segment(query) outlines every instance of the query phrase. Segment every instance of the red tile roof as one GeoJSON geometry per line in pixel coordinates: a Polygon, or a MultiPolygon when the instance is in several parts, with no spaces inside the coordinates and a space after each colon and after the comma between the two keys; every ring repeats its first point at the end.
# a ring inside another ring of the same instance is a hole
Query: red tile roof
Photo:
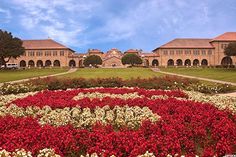
{"type": "Polygon", "coordinates": [[[42,40],[23,40],[23,47],[25,47],[25,49],[30,49],[34,50],[39,49],[69,49],[69,48],[51,39],[44,39],[42,40]]]}
{"type": "Polygon", "coordinates": [[[156,53],[141,53],[140,56],[147,57],[160,57],[160,55],[156,53]]]}
{"type": "Polygon", "coordinates": [[[185,38],[181,38],[179,39],[175,39],[155,49],[155,50],[161,48],[214,48],[210,43],[210,41],[213,39],[197,39],[185,38]]]}
{"type": "Polygon", "coordinates": [[[133,49],[128,49],[130,50],[124,51],[128,53],[131,52],[129,53],[136,52],[136,53],[140,51],[136,49],[137,50],[133,49]]]}
{"type": "Polygon", "coordinates": [[[223,34],[218,36],[211,41],[236,41],[236,32],[227,32],[223,34]]]}
{"type": "Polygon", "coordinates": [[[98,49],[89,49],[88,52],[91,53],[104,53],[98,49]]]}

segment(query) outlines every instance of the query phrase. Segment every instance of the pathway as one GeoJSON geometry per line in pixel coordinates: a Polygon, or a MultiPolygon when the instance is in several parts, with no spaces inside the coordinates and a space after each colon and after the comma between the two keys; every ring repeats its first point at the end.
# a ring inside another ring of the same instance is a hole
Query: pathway
{"type": "Polygon", "coordinates": [[[0,84],[1,87],[4,83],[17,83],[24,82],[28,81],[32,79],[45,78],[50,77],[63,75],[75,72],[77,69],[76,68],[72,68],[68,70],[68,71],[60,73],[43,76],[40,76],[36,77],[23,79],[19,80],[12,81],[1,83],[0,84]]]}
{"type": "MultiPolygon", "coordinates": [[[[177,76],[189,78],[194,79],[206,81],[218,83],[224,84],[228,84],[231,85],[236,86],[236,83],[235,83],[224,81],[217,80],[205,78],[192,76],[179,74],[167,72],[161,71],[160,69],[156,68],[151,68],[152,71],[157,72],[164,74],[177,76]]],[[[219,95],[231,96],[236,97],[236,92],[234,92],[230,93],[218,94],[219,95]]]]}

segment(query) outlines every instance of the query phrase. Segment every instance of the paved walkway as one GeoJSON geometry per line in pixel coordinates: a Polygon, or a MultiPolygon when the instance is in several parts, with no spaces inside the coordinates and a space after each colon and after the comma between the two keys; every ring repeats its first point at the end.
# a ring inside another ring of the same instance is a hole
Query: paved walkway
{"type": "Polygon", "coordinates": [[[29,80],[34,79],[43,78],[50,77],[63,75],[75,72],[77,69],[76,68],[72,68],[70,69],[66,72],[59,73],[50,75],[42,76],[35,77],[31,78],[29,78],[18,80],[12,81],[1,83],[0,84],[1,87],[4,83],[17,83],[29,81],[29,80]]]}
{"type": "MultiPolygon", "coordinates": [[[[183,77],[194,79],[196,79],[206,81],[218,83],[225,84],[229,84],[235,86],[236,86],[236,83],[229,82],[217,80],[204,78],[192,76],[179,74],[167,72],[161,71],[160,69],[156,68],[151,68],[151,70],[153,70],[155,72],[159,72],[159,73],[171,75],[183,77]]],[[[231,92],[233,93],[228,93],[218,94],[216,95],[220,95],[231,96],[236,97],[236,92],[231,92]]]]}

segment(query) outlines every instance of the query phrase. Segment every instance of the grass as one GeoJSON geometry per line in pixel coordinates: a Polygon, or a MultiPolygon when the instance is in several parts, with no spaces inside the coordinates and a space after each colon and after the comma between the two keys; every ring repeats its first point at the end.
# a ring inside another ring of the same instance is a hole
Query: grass
{"type": "Polygon", "coordinates": [[[0,81],[1,83],[11,81],[19,80],[23,79],[36,77],[40,76],[44,76],[58,73],[65,72],[69,69],[61,68],[54,68],[50,69],[48,68],[46,69],[26,69],[10,70],[0,70],[0,81]]]}
{"type": "Polygon", "coordinates": [[[212,79],[224,81],[236,83],[236,68],[232,69],[218,68],[184,68],[171,68],[167,67],[169,68],[161,68],[162,71],[174,73],[179,74],[187,75],[191,76],[195,76],[199,77],[212,79]]]}
{"type": "Polygon", "coordinates": [[[59,78],[63,77],[76,78],[80,77],[85,78],[104,78],[115,77],[119,77],[123,79],[128,79],[140,77],[138,78],[148,78],[156,76],[157,77],[163,75],[163,74],[158,73],[154,72],[150,69],[146,68],[108,68],[80,68],[82,69],[78,69],[76,72],[66,75],[58,76],[59,78]]]}

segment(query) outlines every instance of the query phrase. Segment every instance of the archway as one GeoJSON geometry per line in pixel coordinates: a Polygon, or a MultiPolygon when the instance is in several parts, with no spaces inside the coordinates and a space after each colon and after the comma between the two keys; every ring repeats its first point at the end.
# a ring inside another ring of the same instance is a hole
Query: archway
{"type": "Polygon", "coordinates": [[[183,65],[183,61],[180,59],[179,58],[176,62],[177,66],[182,66],[183,65]]]}
{"type": "Polygon", "coordinates": [[[225,57],[221,60],[221,65],[232,65],[233,63],[232,59],[230,58],[232,57],[227,56],[225,57]]]}
{"type": "Polygon", "coordinates": [[[155,58],[152,62],[152,66],[158,66],[159,64],[158,60],[156,59],[155,58]]]}
{"type": "Polygon", "coordinates": [[[53,63],[53,66],[56,67],[60,67],[60,61],[59,60],[55,60],[53,63]]]}
{"type": "Polygon", "coordinates": [[[149,67],[149,60],[147,59],[145,59],[145,66],[149,67]]]}
{"type": "Polygon", "coordinates": [[[20,62],[20,67],[26,67],[26,61],[22,60],[20,62]]]}
{"type": "Polygon", "coordinates": [[[194,59],[193,62],[193,66],[198,66],[199,64],[199,60],[198,59],[194,59]]]}
{"type": "Polygon", "coordinates": [[[83,67],[83,60],[81,60],[83,59],[79,60],[79,67],[83,67]]]}
{"type": "Polygon", "coordinates": [[[38,60],[36,65],[38,66],[36,67],[43,67],[43,61],[42,60],[38,60]]]}
{"type": "Polygon", "coordinates": [[[76,62],[74,60],[70,60],[69,63],[69,67],[75,67],[76,66],[76,62]]]}
{"type": "Polygon", "coordinates": [[[190,59],[186,59],[184,63],[185,66],[191,66],[191,62],[190,59]]]}
{"type": "Polygon", "coordinates": [[[28,66],[31,67],[35,67],[35,64],[33,60],[31,60],[28,62],[28,66]]]}
{"type": "Polygon", "coordinates": [[[46,60],[45,65],[47,67],[51,66],[52,64],[53,63],[49,60],[46,60]]]}
{"type": "Polygon", "coordinates": [[[204,66],[208,66],[208,61],[205,59],[204,58],[201,62],[201,65],[204,66]]]}
{"type": "Polygon", "coordinates": [[[167,63],[167,66],[174,66],[174,60],[173,59],[169,59],[167,63]]]}

